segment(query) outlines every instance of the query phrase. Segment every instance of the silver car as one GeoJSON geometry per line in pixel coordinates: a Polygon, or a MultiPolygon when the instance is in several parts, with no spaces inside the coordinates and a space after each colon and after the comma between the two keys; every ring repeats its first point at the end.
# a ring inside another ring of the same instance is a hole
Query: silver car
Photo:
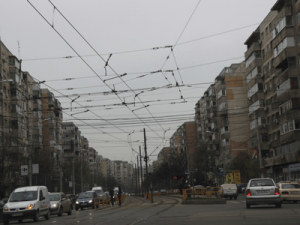
{"type": "Polygon", "coordinates": [[[49,197],[51,206],[50,214],[57,214],[58,216],[62,216],[64,212],[65,213],[69,213],[67,214],[70,215],[72,214],[72,204],[71,200],[63,193],[61,192],[59,193],[49,193],[49,197]]]}
{"type": "Polygon", "coordinates": [[[279,189],[276,185],[273,179],[267,178],[257,178],[255,179],[251,179],[248,183],[246,187],[245,195],[246,201],[246,207],[249,209],[251,205],[268,204],[275,204],[276,207],[279,208],[281,207],[281,201],[279,189]]]}

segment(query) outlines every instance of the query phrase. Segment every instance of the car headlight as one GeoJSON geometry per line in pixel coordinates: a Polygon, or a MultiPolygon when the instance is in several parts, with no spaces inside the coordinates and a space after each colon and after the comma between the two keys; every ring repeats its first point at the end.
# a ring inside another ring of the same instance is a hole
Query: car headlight
{"type": "Polygon", "coordinates": [[[33,204],[29,204],[27,207],[28,210],[33,209],[34,205],[33,204]]]}
{"type": "Polygon", "coordinates": [[[78,200],[77,202],[76,200],[76,204],[79,204],[78,200]]]}
{"type": "Polygon", "coordinates": [[[55,203],[51,204],[52,209],[53,208],[56,208],[58,205],[55,203]]]}
{"type": "Polygon", "coordinates": [[[92,203],[93,201],[94,200],[89,200],[89,203],[92,203]]]}
{"type": "Polygon", "coordinates": [[[8,207],[6,206],[4,206],[3,211],[8,211],[8,207]]]}

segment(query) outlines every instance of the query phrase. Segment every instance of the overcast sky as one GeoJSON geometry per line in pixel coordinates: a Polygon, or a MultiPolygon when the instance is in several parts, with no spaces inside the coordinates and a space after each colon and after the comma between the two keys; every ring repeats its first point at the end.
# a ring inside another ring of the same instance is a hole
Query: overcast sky
{"type": "Polygon", "coordinates": [[[0,0],[0,35],[3,42],[12,53],[23,60],[22,70],[27,71],[39,81],[46,81],[42,88],[49,88],[62,103],[64,121],[73,121],[89,141],[90,147],[94,147],[104,158],[136,162],[136,154],[132,149],[138,151],[139,145],[143,146],[143,134],[142,129],[146,127],[148,152],[155,156],[163,146],[169,146],[169,138],[183,122],[194,120],[194,106],[205,90],[223,68],[242,61],[246,50],[245,41],[267,15],[277,0],[201,0],[185,0],[55,0],[51,1],[57,9],[47,0],[32,0],[31,2],[42,15],[42,16],[25,0],[0,0]],[[88,45],[59,13],[59,10],[89,43],[88,45]],[[159,70],[176,70],[177,66],[180,70],[173,73],[150,73],[159,70]],[[107,76],[105,76],[105,63],[97,54],[106,61],[112,52],[107,69],[107,76]],[[170,48],[158,48],[176,44],[168,60],[165,59],[171,52],[170,48]],[[81,95],[73,104],[72,112],[70,108],[70,101],[81,95]],[[176,83],[185,85],[179,88],[174,87],[176,83]],[[121,105],[124,99],[128,106],[121,105]],[[112,89],[117,90],[117,95],[113,93],[112,89]],[[68,45],[59,35],[66,39],[68,45]],[[105,84],[101,81],[108,79],[105,84]],[[50,24],[45,22],[43,16],[50,24]],[[70,80],[66,78],[77,78],[70,80]],[[120,78],[116,77],[125,74],[120,78]],[[58,34],[51,26],[57,30],[58,34]],[[82,58],[78,57],[77,52],[82,58]]]}

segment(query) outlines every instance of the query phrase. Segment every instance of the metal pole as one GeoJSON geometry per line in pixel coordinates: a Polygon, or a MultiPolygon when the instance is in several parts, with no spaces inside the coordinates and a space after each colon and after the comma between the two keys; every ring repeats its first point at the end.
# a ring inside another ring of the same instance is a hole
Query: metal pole
{"type": "Polygon", "coordinates": [[[81,166],[80,170],[81,176],[80,174],[81,178],[81,192],[83,192],[83,184],[82,171],[82,166],[83,162],[82,161],[83,157],[82,156],[82,151],[81,153],[81,161],[80,159],[81,165],[79,166],[81,166]]]}
{"type": "Polygon", "coordinates": [[[141,175],[141,186],[142,196],[140,197],[144,197],[143,188],[143,171],[142,173],[143,169],[142,166],[142,162],[141,157],[142,159],[141,154],[141,146],[139,146],[140,161],[141,175]]]}
{"type": "Polygon", "coordinates": [[[137,183],[137,165],[135,163],[135,171],[136,183],[136,187],[135,191],[136,189],[135,193],[137,196],[137,186],[138,188],[137,183]]]}
{"type": "Polygon", "coordinates": [[[137,156],[137,177],[138,191],[139,195],[140,193],[140,188],[139,175],[139,168],[138,157],[140,156],[137,156]]]}
{"type": "Polygon", "coordinates": [[[146,170],[147,182],[146,187],[147,185],[147,197],[149,193],[149,181],[148,166],[148,162],[147,151],[146,136],[146,132],[144,127],[143,131],[144,129],[144,146],[145,156],[144,160],[146,165],[146,170]]]}
{"type": "MultiPolygon", "coordinates": [[[[260,143],[259,135],[258,120],[257,122],[257,143],[258,147],[259,159],[259,164],[262,165],[262,157],[260,143]]],[[[264,178],[264,174],[262,172],[261,174],[261,178],[264,178]]]]}
{"type": "Polygon", "coordinates": [[[75,175],[74,160],[75,156],[73,156],[72,164],[72,168],[73,172],[72,181],[73,195],[75,195],[75,175]]]}
{"type": "Polygon", "coordinates": [[[29,167],[28,165],[29,169],[28,167],[29,182],[29,186],[32,186],[32,157],[31,159],[32,155],[32,148],[29,155],[29,167]]]}

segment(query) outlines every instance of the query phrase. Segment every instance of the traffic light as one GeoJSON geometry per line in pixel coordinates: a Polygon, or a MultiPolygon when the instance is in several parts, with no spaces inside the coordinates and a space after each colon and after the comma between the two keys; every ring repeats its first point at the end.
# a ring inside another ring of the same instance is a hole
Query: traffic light
{"type": "Polygon", "coordinates": [[[174,176],[173,179],[178,179],[178,177],[176,176],[174,176]]]}
{"type": "Polygon", "coordinates": [[[180,175],[174,175],[173,178],[175,180],[184,179],[184,177],[180,175]]]}

